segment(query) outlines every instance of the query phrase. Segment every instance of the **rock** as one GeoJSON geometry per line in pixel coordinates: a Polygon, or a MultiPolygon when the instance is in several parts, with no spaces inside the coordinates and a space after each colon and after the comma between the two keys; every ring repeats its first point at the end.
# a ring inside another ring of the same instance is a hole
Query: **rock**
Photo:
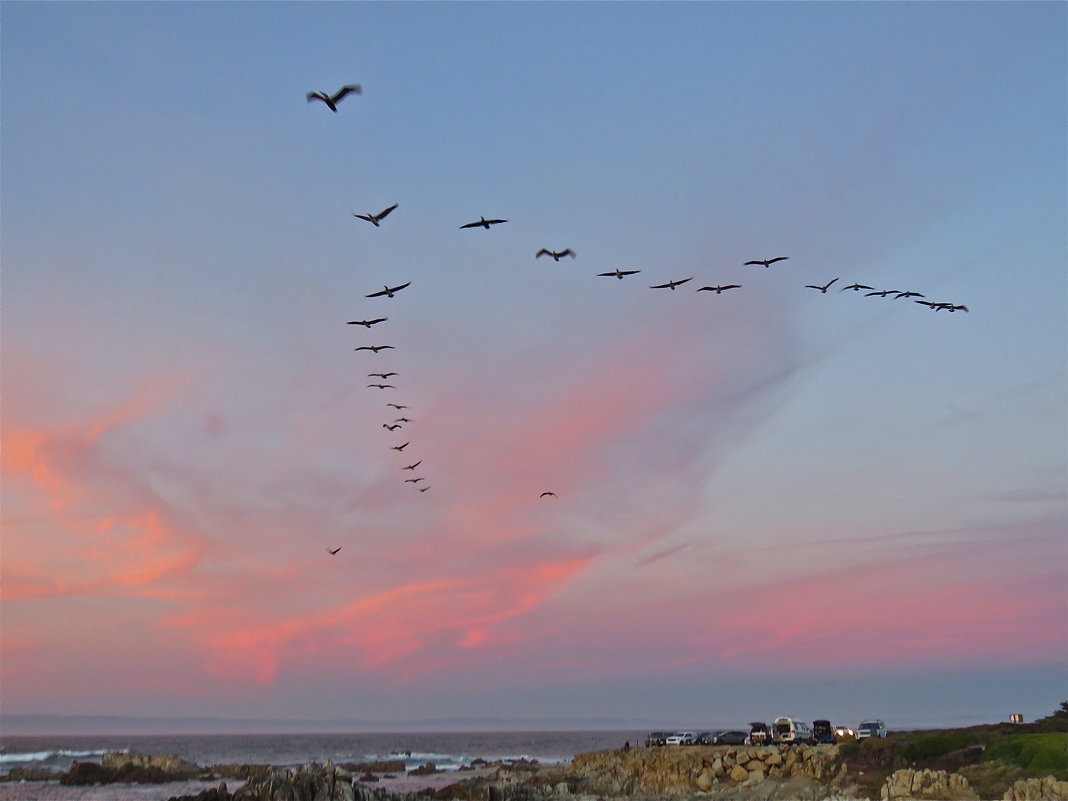
{"type": "Polygon", "coordinates": [[[765,764],[769,766],[778,766],[783,764],[782,756],[777,752],[767,754],[764,759],[765,764]]]}
{"type": "Polygon", "coordinates": [[[0,782],[51,781],[58,779],[61,775],[54,771],[39,767],[25,766],[15,766],[8,773],[0,776],[0,782]]]}
{"type": "Polygon", "coordinates": [[[752,783],[757,783],[761,782],[765,779],[765,775],[763,769],[756,769],[748,771],[748,781],[752,783]]]}
{"type": "Polygon", "coordinates": [[[167,801],[231,801],[232,797],[227,791],[227,787],[225,783],[221,783],[217,788],[211,788],[191,796],[173,796],[167,801]]]}
{"type": "Polygon", "coordinates": [[[949,774],[944,771],[901,769],[888,776],[879,796],[886,801],[911,801],[915,799],[938,799],[942,801],[978,801],[978,797],[963,776],[955,773],[949,774]]]}
{"type": "MultiPolygon", "coordinates": [[[[323,765],[313,763],[300,766],[292,771],[275,769],[262,776],[253,777],[233,794],[232,801],[356,801],[356,791],[351,780],[329,762],[323,765]]],[[[367,793],[361,792],[361,798],[373,797],[370,793],[380,792],[376,790],[367,793]]]]}
{"type": "Polygon", "coordinates": [[[707,791],[713,786],[713,775],[710,770],[706,770],[697,777],[695,782],[696,786],[702,791],[707,791]]]}
{"type": "Polygon", "coordinates": [[[408,771],[408,775],[420,776],[425,775],[431,775],[440,772],[431,761],[413,769],[408,771]]]}
{"type": "Polygon", "coordinates": [[[175,754],[167,754],[163,755],[151,754],[116,752],[106,752],[102,757],[100,765],[105,769],[118,772],[127,771],[132,768],[143,769],[156,769],[179,778],[192,778],[200,775],[201,769],[195,764],[185,760],[175,754]]]}
{"type": "Polygon", "coordinates": [[[749,772],[742,766],[736,764],[730,771],[729,776],[732,781],[738,782],[742,782],[749,779],[749,772]]]}
{"type": "Polygon", "coordinates": [[[1033,778],[1017,781],[1006,792],[1003,797],[1003,801],[1068,801],[1068,781],[1060,781],[1051,775],[1041,779],[1033,778]]]}

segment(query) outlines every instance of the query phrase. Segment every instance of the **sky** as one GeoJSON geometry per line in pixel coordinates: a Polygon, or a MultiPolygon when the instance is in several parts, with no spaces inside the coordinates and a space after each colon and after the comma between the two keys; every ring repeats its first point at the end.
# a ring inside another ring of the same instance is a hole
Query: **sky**
{"type": "Polygon", "coordinates": [[[1046,716],[1068,695],[1068,375],[1066,5],[1059,3],[640,3],[2,3],[2,151],[2,575],[0,699],[4,716],[40,715],[374,722],[374,726],[710,727],[784,715],[917,727],[1046,716]],[[332,111],[306,94],[361,85],[332,111]],[[398,205],[378,227],[355,217],[398,205]],[[852,283],[924,297],[870,296],[852,283]],[[487,229],[459,227],[482,217],[508,220],[487,229]],[[406,283],[393,297],[367,295],[406,283]]]}

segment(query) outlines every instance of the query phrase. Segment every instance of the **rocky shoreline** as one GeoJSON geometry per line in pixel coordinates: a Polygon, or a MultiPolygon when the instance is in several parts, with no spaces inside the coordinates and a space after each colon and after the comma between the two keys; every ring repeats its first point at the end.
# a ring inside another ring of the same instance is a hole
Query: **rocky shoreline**
{"type": "MultiPolygon", "coordinates": [[[[173,797],[167,801],[450,801],[602,801],[608,799],[743,801],[853,801],[864,799],[887,801],[981,801],[964,776],[943,770],[905,768],[865,778],[864,766],[853,765],[835,746],[724,746],[622,749],[577,754],[568,765],[547,765],[523,760],[508,763],[477,761],[461,770],[443,773],[430,764],[405,772],[403,761],[337,765],[310,763],[294,769],[280,769],[265,765],[216,765],[204,768],[172,755],[107,753],[100,762],[77,762],[62,775],[16,768],[2,778],[7,781],[59,781],[64,784],[97,784],[119,782],[144,784],[183,781],[220,781],[219,785],[192,796],[173,797]],[[872,778],[883,779],[880,788],[872,785],[872,778]],[[232,792],[225,782],[236,783],[232,792]]],[[[1068,782],[1049,777],[1017,780],[998,801],[1068,801],[1068,782]]]]}

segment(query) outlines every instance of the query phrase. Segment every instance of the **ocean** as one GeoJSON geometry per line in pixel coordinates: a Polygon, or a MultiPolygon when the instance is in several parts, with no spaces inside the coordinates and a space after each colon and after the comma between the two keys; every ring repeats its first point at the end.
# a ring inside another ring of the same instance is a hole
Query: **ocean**
{"type": "MultiPolygon", "coordinates": [[[[131,735],[73,736],[0,736],[0,773],[5,774],[16,766],[43,767],[63,773],[75,761],[99,761],[106,751],[177,755],[201,766],[244,763],[290,767],[309,762],[366,762],[403,759],[407,771],[430,762],[441,770],[453,772],[479,758],[487,761],[528,759],[546,763],[567,763],[576,753],[621,747],[628,740],[632,746],[644,741],[644,731],[531,731],[527,732],[491,732],[344,734],[131,735]]],[[[0,801],[163,801],[175,795],[192,795],[219,782],[183,782],[160,785],[106,785],[68,788],[55,782],[0,782],[0,801]]],[[[236,782],[228,781],[232,792],[236,782]]]]}

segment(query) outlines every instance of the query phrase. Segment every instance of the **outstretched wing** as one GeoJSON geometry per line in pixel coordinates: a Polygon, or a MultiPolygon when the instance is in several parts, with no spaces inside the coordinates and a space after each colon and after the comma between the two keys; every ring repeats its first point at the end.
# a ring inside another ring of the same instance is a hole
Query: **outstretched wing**
{"type": "Polygon", "coordinates": [[[390,291],[395,292],[403,289],[407,287],[411,284],[411,280],[401,285],[395,286],[390,288],[390,291]]]}
{"type": "Polygon", "coordinates": [[[472,222],[459,226],[460,229],[465,229],[479,227],[483,224],[480,222],[472,222]]]}
{"type": "Polygon", "coordinates": [[[543,256],[541,255],[546,255],[553,256],[553,253],[547,249],[543,248],[536,253],[536,258],[543,256]]]}
{"type": "Polygon", "coordinates": [[[307,101],[311,102],[314,100],[319,100],[325,103],[327,100],[323,94],[319,92],[307,92],[307,101]]]}
{"type": "Polygon", "coordinates": [[[362,90],[361,86],[357,84],[358,85],[348,85],[344,86],[331,98],[335,103],[339,101],[350,93],[361,94],[362,90]]]}
{"type": "Polygon", "coordinates": [[[366,295],[365,297],[374,297],[383,296],[387,294],[387,290],[383,290],[366,295]]]}
{"type": "Polygon", "coordinates": [[[400,204],[394,204],[380,212],[376,217],[380,220],[384,218],[392,212],[400,204]]]}
{"type": "Polygon", "coordinates": [[[770,265],[777,262],[788,259],[790,257],[777,257],[772,259],[767,260],[766,265],[770,265]]]}

